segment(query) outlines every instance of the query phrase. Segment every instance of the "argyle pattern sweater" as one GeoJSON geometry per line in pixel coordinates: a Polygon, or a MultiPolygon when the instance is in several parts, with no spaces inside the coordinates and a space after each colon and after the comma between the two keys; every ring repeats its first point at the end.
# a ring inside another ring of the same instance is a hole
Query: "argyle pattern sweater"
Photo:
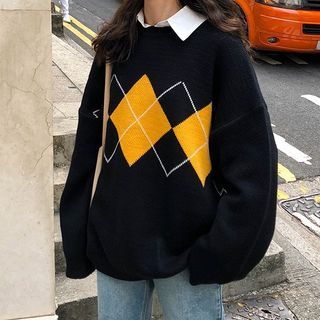
{"type": "Polygon", "coordinates": [[[181,41],[170,27],[158,28],[154,27],[144,28],[138,23],[138,39],[128,61],[113,64],[110,87],[110,100],[103,165],[91,206],[90,200],[97,155],[101,142],[105,68],[94,59],[79,110],[79,118],[75,144],[70,169],[60,202],[60,217],[63,245],[66,261],[66,276],[70,278],[85,278],[96,269],[118,279],[137,280],[170,277],[188,267],[190,274],[190,284],[226,283],[244,278],[262,259],[272,239],[275,227],[277,182],[277,152],[266,103],[261,92],[253,66],[240,39],[221,31],[206,19],[186,41],[181,41]]]}

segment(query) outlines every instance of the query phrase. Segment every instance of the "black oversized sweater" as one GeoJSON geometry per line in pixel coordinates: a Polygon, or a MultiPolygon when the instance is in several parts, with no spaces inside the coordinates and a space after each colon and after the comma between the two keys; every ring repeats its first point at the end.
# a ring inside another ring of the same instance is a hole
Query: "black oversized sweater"
{"type": "Polygon", "coordinates": [[[79,110],[79,119],[74,150],[69,173],[61,199],[60,216],[63,245],[66,261],[66,276],[70,278],[84,278],[96,269],[118,279],[137,280],[169,277],[187,268],[190,272],[190,284],[225,283],[244,278],[263,257],[271,241],[275,229],[277,181],[277,152],[266,103],[262,95],[253,66],[240,39],[215,27],[206,19],[186,41],[181,41],[170,27],[158,28],[154,27],[144,28],[138,23],[138,40],[128,60],[113,65],[110,92],[109,118],[107,123],[106,146],[102,168],[91,207],[90,200],[97,154],[101,143],[105,66],[99,65],[94,59],[79,110]]]}

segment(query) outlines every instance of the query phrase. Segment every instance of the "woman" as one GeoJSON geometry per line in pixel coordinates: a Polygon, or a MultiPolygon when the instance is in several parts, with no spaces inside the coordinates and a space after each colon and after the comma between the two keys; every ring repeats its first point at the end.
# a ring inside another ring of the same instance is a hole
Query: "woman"
{"type": "Polygon", "coordinates": [[[277,150],[273,136],[267,106],[261,92],[252,63],[239,10],[232,0],[199,0],[195,1],[155,0],[128,0],[123,2],[110,23],[106,23],[93,43],[96,53],[79,111],[79,120],[74,151],[68,177],[61,200],[60,215],[67,278],[84,278],[97,269],[98,303],[99,320],[151,319],[151,295],[155,287],[166,320],[193,319],[224,319],[221,291],[223,284],[244,278],[263,257],[272,239],[275,224],[277,179],[277,150]],[[90,207],[91,191],[97,154],[101,142],[105,68],[105,61],[112,63],[112,72],[104,160],[94,196],[90,207]]]}

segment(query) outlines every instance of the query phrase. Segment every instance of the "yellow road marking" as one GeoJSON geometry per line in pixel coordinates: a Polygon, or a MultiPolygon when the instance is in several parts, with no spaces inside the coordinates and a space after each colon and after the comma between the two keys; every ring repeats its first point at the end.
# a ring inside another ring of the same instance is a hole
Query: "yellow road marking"
{"type": "MultiPolygon", "coordinates": [[[[74,17],[70,15],[71,22],[87,33],[89,35],[93,37],[96,37],[97,35],[96,33],[82,23],[77,19],[74,17]]],[[[63,25],[72,32],[77,29],[74,28],[74,30],[70,30],[71,29],[67,27],[71,25],[64,22],[63,25]]],[[[55,10],[58,12],[60,12],[60,8],[59,7],[55,5],[55,10]]],[[[83,40],[82,38],[81,36],[81,40],[83,40]]],[[[77,34],[76,34],[77,36],[79,35],[77,34]]],[[[86,41],[85,41],[86,43],[88,42],[86,41]]],[[[87,36],[86,38],[88,39],[87,36]]],[[[90,45],[91,47],[91,44],[90,45]]]]}
{"type": "Polygon", "coordinates": [[[88,34],[93,37],[96,37],[97,35],[96,33],[87,27],[78,20],[76,18],[72,17],[71,18],[72,23],[73,23],[83,30],[88,34]]]}
{"type": "Polygon", "coordinates": [[[56,5],[55,6],[55,10],[58,12],[60,12],[60,7],[56,5]]]}
{"type": "Polygon", "coordinates": [[[289,195],[283,191],[279,189],[277,191],[277,199],[280,200],[285,200],[289,198],[289,195]]]}
{"type": "Polygon", "coordinates": [[[278,174],[281,178],[285,180],[285,182],[291,182],[296,181],[296,178],[292,172],[288,169],[279,163],[278,164],[278,174]]]}
{"type": "Polygon", "coordinates": [[[64,22],[63,24],[65,28],[66,28],[73,33],[84,42],[90,46],[91,48],[92,44],[92,43],[90,39],[85,36],[79,31],[68,23],[66,23],[64,22]]]}
{"type": "Polygon", "coordinates": [[[301,185],[300,187],[300,191],[305,194],[309,193],[310,192],[309,187],[308,189],[305,185],[301,185]]]}

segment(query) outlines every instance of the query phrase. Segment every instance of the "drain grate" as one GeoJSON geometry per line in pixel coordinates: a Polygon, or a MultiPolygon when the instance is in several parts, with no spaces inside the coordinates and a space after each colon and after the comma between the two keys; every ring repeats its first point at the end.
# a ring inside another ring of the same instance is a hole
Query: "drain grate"
{"type": "Polygon", "coordinates": [[[307,195],[296,197],[289,199],[280,201],[279,204],[286,211],[300,220],[302,224],[306,226],[317,235],[320,237],[320,193],[316,193],[307,195]]]}
{"type": "Polygon", "coordinates": [[[224,303],[225,316],[225,320],[297,320],[293,313],[285,306],[277,294],[272,296],[263,297],[255,299],[244,299],[232,302],[224,303]]]}

